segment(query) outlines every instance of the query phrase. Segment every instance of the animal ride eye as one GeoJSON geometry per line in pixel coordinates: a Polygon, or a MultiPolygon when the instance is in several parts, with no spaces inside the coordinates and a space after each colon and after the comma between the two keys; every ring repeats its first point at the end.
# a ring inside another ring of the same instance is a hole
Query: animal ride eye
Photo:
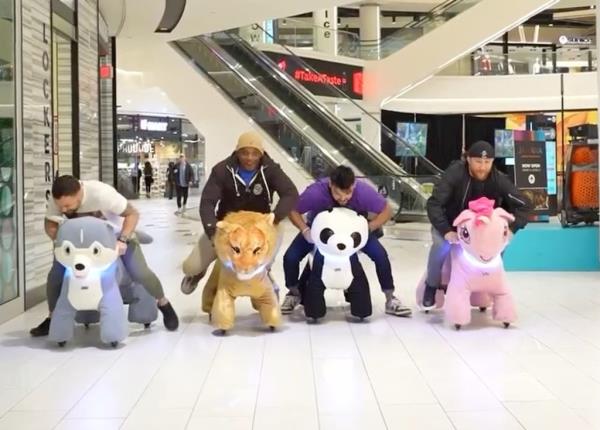
{"type": "Polygon", "coordinates": [[[231,246],[232,250],[237,254],[239,254],[241,251],[239,247],[235,246],[231,246]]]}
{"type": "Polygon", "coordinates": [[[362,238],[361,234],[357,232],[355,232],[351,234],[352,240],[353,238],[354,248],[356,248],[360,245],[362,238]]]}
{"type": "Polygon", "coordinates": [[[254,249],[253,252],[254,255],[258,254],[261,250],[262,248],[260,247],[258,247],[254,249]]]}
{"type": "Polygon", "coordinates": [[[66,246],[64,249],[65,253],[68,255],[70,255],[71,251],[70,246],[66,246]]]}
{"type": "Polygon", "coordinates": [[[329,228],[326,228],[322,230],[319,237],[322,243],[325,244],[326,244],[330,237],[334,235],[334,231],[329,228]]]}
{"type": "Polygon", "coordinates": [[[468,230],[465,226],[464,226],[460,228],[459,233],[460,239],[464,242],[468,244],[470,243],[470,234],[468,230]]]}
{"type": "Polygon", "coordinates": [[[101,252],[99,247],[95,246],[92,251],[95,256],[99,255],[100,253],[101,252]]]}

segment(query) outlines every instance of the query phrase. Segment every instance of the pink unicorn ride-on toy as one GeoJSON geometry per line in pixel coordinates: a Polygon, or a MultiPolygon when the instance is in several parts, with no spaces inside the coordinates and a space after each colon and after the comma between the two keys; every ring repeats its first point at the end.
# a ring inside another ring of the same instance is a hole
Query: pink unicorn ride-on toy
{"type": "MultiPolygon", "coordinates": [[[[469,203],[469,209],[464,210],[452,223],[457,229],[459,243],[451,245],[451,251],[444,264],[442,271],[442,285],[448,285],[444,296],[444,289],[439,289],[436,294],[436,308],[444,308],[446,318],[457,330],[471,321],[471,306],[478,307],[483,312],[492,305],[492,316],[494,320],[502,321],[506,329],[517,318],[511,292],[508,287],[501,254],[509,242],[509,222],[514,221],[514,217],[502,208],[494,208],[494,201],[483,197],[469,203]]],[[[416,294],[418,305],[422,304],[425,282],[425,275],[418,285],[416,294]]]]}

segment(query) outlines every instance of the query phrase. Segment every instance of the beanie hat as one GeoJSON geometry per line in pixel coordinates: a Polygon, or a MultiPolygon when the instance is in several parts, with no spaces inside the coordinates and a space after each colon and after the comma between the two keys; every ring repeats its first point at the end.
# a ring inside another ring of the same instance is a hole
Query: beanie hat
{"type": "Polygon", "coordinates": [[[264,152],[264,148],[262,142],[263,140],[260,134],[255,131],[248,131],[240,135],[236,148],[236,151],[245,148],[254,148],[258,150],[262,155],[264,152]]]}

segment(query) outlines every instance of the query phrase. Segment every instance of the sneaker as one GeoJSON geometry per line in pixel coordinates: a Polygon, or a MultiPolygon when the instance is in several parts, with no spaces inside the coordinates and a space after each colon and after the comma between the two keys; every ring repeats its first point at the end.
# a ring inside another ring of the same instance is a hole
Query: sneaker
{"type": "Polygon", "coordinates": [[[424,310],[430,310],[436,307],[436,298],[437,288],[432,286],[426,285],[424,292],[423,299],[421,307],[424,310]]]}
{"type": "Polygon", "coordinates": [[[287,294],[284,299],[283,303],[281,306],[281,313],[284,314],[288,314],[292,313],[295,308],[300,304],[301,300],[300,296],[295,295],[287,294]]]}
{"type": "Polygon", "coordinates": [[[181,289],[182,293],[188,295],[194,292],[197,287],[199,282],[204,276],[204,272],[197,275],[185,276],[182,280],[181,285],[181,289]]]}
{"type": "Polygon", "coordinates": [[[30,330],[30,334],[34,337],[39,337],[46,336],[49,334],[49,330],[51,319],[48,317],[40,324],[36,327],[30,330]]]}
{"type": "Polygon", "coordinates": [[[399,299],[392,297],[392,299],[386,302],[385,307],[385,313],[388,314],[400,317],[410,317],[412,314],[412,310],[408,307],[403,305],[399,299]]]}
{"type": "Polygon", "coordinates": [[[168,331],[173,331],[177,330],[179,323],[178,317],[174,310],[170,302],[162,306],[159,305],[158,308],[163,315],[163,322],[168,331]]]}

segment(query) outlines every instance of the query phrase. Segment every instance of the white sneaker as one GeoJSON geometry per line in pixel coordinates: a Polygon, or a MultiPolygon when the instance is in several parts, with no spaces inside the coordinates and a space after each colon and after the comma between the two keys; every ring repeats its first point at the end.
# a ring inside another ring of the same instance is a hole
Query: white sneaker
{"type": "Polygon", "coordinates": [[[412,309],[402,304],[400,300],[393,296],[392,299],[386,302],[385,307],[385,313],[388,314],[400,317],[412,317],[412,309]]]}
{"type": "Polygon", "coordinates": [[[283,303],[281,306],[281,313],[284,314],[288,314],[292,313],[295,308],[300,304],[301,299],[299,296],[287,294],[284,299],[283,303]]]}
{"type": "Polygon", "coordinates": [[[183,205],[181,211],[181,213],[185,213],[186,211],[186,205],[183,205]]]}

